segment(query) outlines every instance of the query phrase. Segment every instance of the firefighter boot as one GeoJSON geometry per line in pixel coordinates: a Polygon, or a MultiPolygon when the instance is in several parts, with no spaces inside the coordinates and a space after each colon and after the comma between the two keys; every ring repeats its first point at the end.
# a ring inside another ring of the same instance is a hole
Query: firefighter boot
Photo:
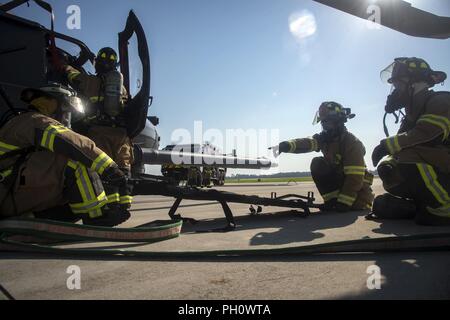
{"type": "Polygon", "coordinates": [[[98,226],[111,227],[116,226],[124,222],[130,218],[130,214],[128,210],[123,210],[118,203],[111,203],[104,206],[101,210],[101,215],[97,216],[90,214],[85,215],[82,219],[83,224],[87,225],[98,226]]]}
{"type": "Polygon", "coordinates": [[[416,214],[416,206],[412,200],[408,200],[386,193],[375,198],[372,211],[366,218],[369,220],[382,219],[413,219],[416,214]]]}

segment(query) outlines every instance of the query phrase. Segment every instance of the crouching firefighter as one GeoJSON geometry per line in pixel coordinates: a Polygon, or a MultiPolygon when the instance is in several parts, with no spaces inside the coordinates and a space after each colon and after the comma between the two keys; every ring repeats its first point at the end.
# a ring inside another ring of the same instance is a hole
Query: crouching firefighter
{"type": "Polygon", "coordinates": [[[32,214],[38,218],[44,218],[68,221],[76,221],[81,218],[84,224],[107,226],[116,226],[129,218],[129,212],[120,208],[116,199],[108,199],[103,186],[122,186],[126,181],[125,176],[112,159],[95,145],[92,140],[74,132],[69,128],[71,118],[79,117],[83,110],[82,102],[70,89],[54,85],[37,89],[29,88],[22,91],[21,99],[29,104],[28,111],[17,114],[0,129],[0,218],[32,214]]]}
{"type": "MultiPolygon", "coordinates": [[[[95,65],[96,75],[90,75],[82,73],[70,66],[65,66],[65,73],[70,84],[78,93],[89,101],[87,111],[87,115],[83,122],[87,128],[81,132],[93,140],[98,147],[106,152],[117,164],[122,171],[128,176],[130,175],[131,167],[133,160],[133,147],[130,139],[127,133],[124,108],[129,97],[123,84],[123,75],[117,70],[118,64],[118,57],[116,52],[112,48],[106,47],[99,50],[95,60],[95,65]]],[[[124,187],[114,191],[106,196],[110,198],[116,197],[124,209],[130,209],[132,200],[130,185],[124,185],[124,187]]]]}
{"type": "Polygon", "coordinates": [[[405,114],[397,134],[382,140],[374,150],[371,156],[375,167],[384,156],[390,156],[379,164],[378,171],[384,187],[390,193],[376,197],[374,202],[373,213],[368,217],[377,218],[405,218],[414,219],[418,224],[433,225],[450,224],[450,141],[449,137],[450,129],[450,92],[435,92],[429,88],[446,80],[446,73],[438,71],[433,71],[427,62],[418,58],[396,58],[394,62],[381,72],[382,79],[392,84],[393,92],[388,96],[385,110],[387,114],[397,112],[404,108],[405,114]]]}
{"type": "Polygon", "coordinates": [[[351,210],[361,210],[370,209],[374,195],[371,188],[373,176],[366,168],[364,159],[365,149],[361,141],[348,131],[345,126],[346,121],[356,116],[350,110],[335,102],[325,102],[320,105],[312,124],[322,123],[322,133],[315,135],[311,138],[304,138],[281,142],[279,146],[279,152],[293,153],[322,152],[324,157],[317,157],[313,159],[310,168],[313,179],[324,201],[321,211],[332,211],[345,212],[351,210]]]}

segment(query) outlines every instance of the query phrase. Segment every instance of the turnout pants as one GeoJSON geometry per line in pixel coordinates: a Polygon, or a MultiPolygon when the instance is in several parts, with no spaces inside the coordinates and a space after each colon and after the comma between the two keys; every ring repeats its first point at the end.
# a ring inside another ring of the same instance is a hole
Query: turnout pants
{"type": "MultiPolygon", "coordinates": [[[[344,182],[345,176],[342,170],[336,165],[328,163],[324,157],[315,157],[311,165],[311,174],[316,186],[325,202],[334,201],[338,198],[340,190],[342,189],[344,182]]],[[[362,188],[358,191],[356,199],[351,207],[353,210],[363,210],[371,208],[374,196],[371,188],[372,180],[365,179],[362,188]]]]}
{"type": "Polygon", "coordinates": [[[29,213],[52,212],[51,216],[57,219],[61,216],[86,214],[94,218],[102,215],[102,207],[108,202],[98,174],[78,162],[71,161],[64,157],[47,151],[33,153],[20,167],[16,176],[10,175],[5,177],[0,185],[0,213],[2,217],[23,215],[29,213]]]}
{"type": "Polygon", "coordinates": [[[413,200],[416,206],[416,212],[415,219],[418,224],[446,225],[450,225],[450,174],[441,172],[436,168],[425,163],[397,163],[394,159],[380,164],[378,171],[383,183],[385,190],[394,195],[401,198],[413,200]]]}
{"type": "MultiPolygon", "coordinates": [[[[131,173],[131,165],[133,161],[133,146],[125,128],[95,125],[90,127],[87,134],[89,138],[93,140],[97,146],[112,158],[123,172],[129,177],[131,173]]],[[[124,185],[118,189],[117,187],[105,186],[106,193],[108,198],[108,203],[112,203],[116,202],[128,210],[131,206],[132,200],[131,191],[132,191],[128,185],[124,185]]]]}

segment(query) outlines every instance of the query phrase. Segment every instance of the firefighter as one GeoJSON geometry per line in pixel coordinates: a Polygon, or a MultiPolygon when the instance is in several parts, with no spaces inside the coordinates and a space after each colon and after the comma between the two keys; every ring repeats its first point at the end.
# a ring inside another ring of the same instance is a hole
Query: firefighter
{"type": "Polygon", "coordinates": [[[318,189],[324,200],[321,210],[344,212],[351,210],[361,210],[370,209],[374,195],[371,188],[374,176],[367,170],[364,159],[365,151],[364,144],[347,130],[344,123],[355,116],[350,110],[335,102],[322,102],[312,124],[321,123],[323,131],[310,138],[304,138],[281,142],[278,147],[280,153],[302,153],[322,151],[323,157],[315,157],[311,163],[311,171],[312,177],[318,189]]]}
{"type": "MultiPolygon", "coordinates": [[[[123,85],[123,75],[117,70],[118,64],[118,57],[116,52],[112,48],[107,47],[100,49],[95,59],[95,67],[96,75],[90,75],[82,73],[70,66],[65,66],[65,71],[69,84],[90,102],[85,123],[87,127],[85,134],[96,143],[98,147],[106,152],[117,164],[122,171],[128,176],[131,174],[131,166],[133,159],[133,147],[130,139],[127,134],[126,121],[124,114],[124,109],[128,96],[127,92],[123,85]]],[[[108,198],[116,197],[124,208],[129,209],[132,201],[131,192],[127,186],[125,189],[115,190],[108,194],[108,198]]]]}
{"type": "Polygon", "coordinates": [[[414,219],[418,224],[433,225],[450,224],[450,141],[449,137],[450,129],[450,92],[435,92],[430,88],[446,80],[446,73],[438,71],[433,71],[425,60],[418,58],[396,58],[392,64],[382,71],[382,79],[392,84],[393,92],[388,96],[385,109],[386,113],[394,113],[404,108],[405,114],[397,135],[391,136],[382,140],[374,150],[372,155],[373,165],[376,166],[384,156],[390,156],[379,164],[378,171],[384,187],[388,193],[377,197],[374,202],[373,212],[370,217],[387,218],[407,218],[414,219]]]}
{"type": "Polygon", "coordinates": [[[81,219],[84,224],[107,226],[119,225],[130,217],[129,212],[121,209],[106,197],[102,181],[110,185],[121,186],[126,181],[123,173],[109,156],[97,147],[92,140],[69,129],[70,119],[83,111],[81,100],[68,88],[55,85],[50,85],[39,89],[28,88],[22,91],[21,99],[30,105],[28,110],[13,117],[0,130],[0,216],[5,217],[32,214],[36,217],[66,220],[68,212],[74,221],[81,219]]]}

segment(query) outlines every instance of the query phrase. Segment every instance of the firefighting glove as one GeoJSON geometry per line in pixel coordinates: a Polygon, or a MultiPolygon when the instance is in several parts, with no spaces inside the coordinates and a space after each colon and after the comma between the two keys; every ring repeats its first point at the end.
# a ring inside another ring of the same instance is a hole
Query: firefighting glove
{"type": "Polygon", "coordinates": [[[274,146],[270,147],[269,146],[268,150],[271,150],[273,154],[273,155],[276,159],[280,154],[279,147],[279,145],[274,146]]]}
{"type": "Polygon", "coordinates": [[[351,207],[345,204],[338,202],[337,203],[335,207],[336,211],[342,213],[347,212],[351,210],[351,207]]]}
{"type": "Polygon", "coordinates": [[[372,161],[375,168],[382,158],[388,155],[389,155],[389,153],[384,143],[380,143],[374,150],[372,154],[372,161]]]}
{"type": "Polygon", "coordinates": [[[105,170],[101,176],[101,178],[102,182],[108,185],[113,186],[120,187],[126,185],[127,181],[126,176],[122,170],[115,166],[111,166],[105,170]]]}

